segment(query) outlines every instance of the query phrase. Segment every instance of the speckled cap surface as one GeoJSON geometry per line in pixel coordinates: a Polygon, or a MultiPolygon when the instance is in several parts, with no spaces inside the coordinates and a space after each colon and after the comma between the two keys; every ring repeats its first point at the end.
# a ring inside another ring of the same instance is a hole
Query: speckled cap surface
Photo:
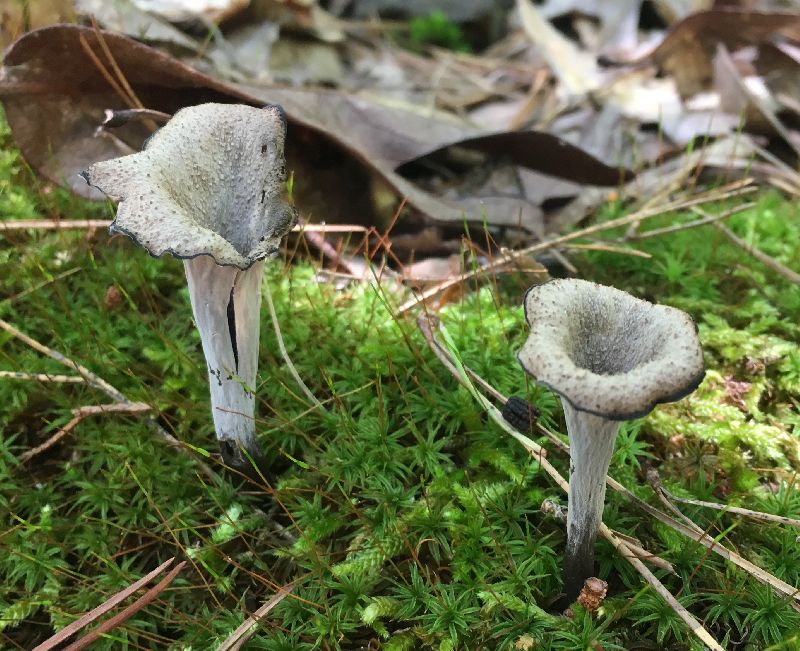
{"type": "Polygon", "coordinates": [[[126,234],[157,258],[167,252],[183,259],[209,254],[220,265],[248,268],[256,261],[276,253],[281,240],[296,222],[296,211],[284,202],[285,161],[284,150],[286,123],[282,108],[275,106],[260,108],[229,104],[203,104],[182,109],[164,126],[151,137],[142,152],[94,164],[82,174],[88,183],[121,202],[110,231],[126,234]]]}
{"type": "Polygon", "coordinates": [[[617,289],[578,279],[559,279],[529,288],[524,301],[525,314],[530,328],[530,334],[517,356],[523,368],[539,382],[557,393],[577,409],[613,420],[624,420],[645,416],[659,403],[676,401],[693,391],[705,375],[702,351],[694,322],[689,315],[678,309],[650,303],[617,289]]]}

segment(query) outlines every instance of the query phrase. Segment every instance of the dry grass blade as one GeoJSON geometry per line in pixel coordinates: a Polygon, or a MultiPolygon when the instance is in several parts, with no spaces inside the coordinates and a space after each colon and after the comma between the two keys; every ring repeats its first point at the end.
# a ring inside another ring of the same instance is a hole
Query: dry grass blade
{"type": "Polygon", "coordinates": [[[694,522],[671,503],[664,493],[660,489],[660,479],[657,486],[654,482],[652,475],[648,472],[648,479],[656,495],[667,510],[670,512],[694,531],[702,536],[707,535],[707,532],[694,522]]]}
{"type": "Polygon", "coordinates": [[[0,378],[45,382],[60,383],[85,383],[85,379],[79,376],[39,373],[30,373],[14,371],[0,371],[0,378]]]}
{"type": "Polygon", "coordinates": [[[732,551],[722,545],[694,525],[690,526],[681,522],[646,503],[618,482],[611,477],[607,477],[607,484],[648,514],[676,531],[709,549],[748,573],[754,578],[765,585],[769,585],[783,597],[790,599],[790,604],[796,611],[800,612],[800,591],[732,551]]]}
{"type": "Polygon", "coordinates": [[[116,594],[99,606],[90,611],[64,628],[53,636],[33,649],[33,651],[50,651],[83,628],[103,615],[144,586],[168,568],[175,559],[174,557],[166,561],[142,578],[116,594]]]}
{"type": "Polygon", "coordinates": [[[85,406],[72,410],[74,416],[65,426],[61,428],[44,442],[38,446],[20,455],[20,462],[25,463],[31,459],[54,446],[77,426],[82,420],[91,415],[106,413],[139,413],[149,411],[153,409],[150,405],[143,403],[132,403],[128,404],[116,403],[118,404],[85,406]]]}
{"type": "Polygon", "coordinates": [[[155,600],[157,596],[169,586],[186,564],[186,561],[182,561],[157,584],[133,603],[101,624],[95,629],[79,640],[65,648],[64,651],[79,651],[90,645],[105,633],[114,629],[155,600]]]}
{"type": "Polygon", "coordinates": [[[30,347],[72,369],[85,379],[86,383],[100,390],[117,402],[130,404],[129,400],[119,391],[104,380],[86,368],[59,352],[44,345],[25,334],[9,323],[0,318],[0,329],[4,330],[30,347]]]}
{"type": "Polygon", "coordinates": [[[79,229],[108,228],[111,224],[110,220],[73,219],[55,220],[32,220],[22,220],[0,221],[0,231],[8,231],[32,229],[37,230],[56,230],[79,229]]]}
{"type": "Polygon", "coordinates": [[[32,286],[13,295],[7,297],[0,301],[0,305],[4,305],[19,300],[36,292],[42,288],[82,271],[81,267],[74,267],[40,282],[32,286]]]}
{"type": "MultiPolygon", "coordinates": [[[[455,376],[457,380],[467,387],[493,420],[505,431],[522,444],[548,474],[566,493],[569,489],[568,483],[558,471],[546,458],[546,450],[516,430],[505,420],[500,412],[490,401],[475,390],[466,373],[460,369],[460,363],[445,347],[440,344],[433,333],[430,323],[425,315],[420,315],[417,320],[418,325],[430,347],[436,356],[455,376]]],[[[663,598],[690,629],[707,647],[716,651],[724,651],[724,649],[691,613],[684,607],[675,598],[622,539],[616,536],[605,524],[601,524],[600,534],[611,543],[622,557],[635,568],[654,590],[658,594],[663,598]]]]}
{"type": "Polygon", "coordinates": [[[752,208],[756,205],[754,202],[748,202],[717,215],[708,216],[701,219],[681,224],[677,224],[672,226],[649,230],[641,233],[635,233],[625,238],[627,240],[641,240],[673,233],[698,227],[714,223],[725,219],[733,215],[752,208]]]}
{"type": "Polygon", "coordinates": [[[727,227],[718,223],[714,226],[731,241],[735,245],[786,279],[796,284],[800,284],[800,274],[787,267],[762,251],[740,238],[732,231],[727,227]]]}
{"type": "MultiPolygon", "coordinates": [[[[53,359],[77,372],[84,380],[88,384],[100,390],[118,403],[129,405],[134,404],[121,392],[85,367],[79,364],[63,354],[40,343],[19,330],[4,320],[0,319],[0,329],[4,330],[33,349],[53,359]]],[[[160,426],[153,417],[146,419],[147,423],[166,444],[187,454],[188,452],[179,441],[160,426]]],[[[213,481],[216,475],[207,465],[198,459],[193,458],[200,469],[207,477],[213,481]]]]}
{"type": "Polygon", "coordinates": [[[114,91],[121,100],[130,108],[137,108],[132,99],[127,95],[125,91],[105,67],[97,55],[92,48],[85,36],[82,33],[79,37],[80,44],[84,52],[101,75],[114,91]]]}
{"type": "Polygon", "coordinates": [[[260,619],[264,617],[287,596],[292,592],[294,586],[290,585],[283,588],[260,607],[249,617],[218,647],[217,651],[238,651],[249,639],[255,631],[255,628],[260,619]]]}
{"type": "Polygon", "coordinates": [[[724,651],[724,649],[703,626],[666,588],[660,581],[629,548],[626,543],[612,533],[605,524],[601,523],[600,530],[602,536],[613,545],[620,555],[632,565],[647,581],[657,594],[665,600],[680,618],[690,629],[695,636],[711,649],[715,650],[724,651]]]}
{"type": "Polygon", "coordinates": [[[273,301],[268,281],[264,285],[266,289],[265,292],[269,311],[281,355],[286,363],[291,375],[303,393],[315,407],[323,411],[327,411],[322,404],[310,390],[300,376],[289,356],[284,343],[273,301]]]}
{"type": "Polygon", "coordinates": [[[579,250],[584,250],[601,251],[644,258],[647,259],[653,258],[651,254],[637,250],[608,244],[595,243],[593,244],[568,244],[564,245],[564,248],[579,250]]]}
{"type": "Polygon", "coordinates": [[[676,496],[663,487],[657,472],[654,468],[648,471],[648,479],[655,490],[663,494],[666,499],[669,500],[739,515],[764,522],[769,523],[777,523],[800,528],[800,520],[792,518],[761,512],[739,507],[676,496]]]}

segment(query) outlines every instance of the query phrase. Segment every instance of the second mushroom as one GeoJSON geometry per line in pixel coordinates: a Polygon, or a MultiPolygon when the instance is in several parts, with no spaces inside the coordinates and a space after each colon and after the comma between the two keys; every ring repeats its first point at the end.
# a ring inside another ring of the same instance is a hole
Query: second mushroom
{"type": "Polygon", "coordinates": [[[586,579],[594,575],[594,544],[602,519],[607,474],[620,422],[646,416],[657,404],[678,400],[693,391],[704,378],[703,355],[695,325],[689,315],[675,308],[653,304],[611,287],[576,279],[560,279],[530,288],[523,304],[531,333],[517,356],[525,371],[561,397],[570,446],[570,461],[566,551],[564,565],[564,589],[567,599],[575,599],[586,579]]]}
{"type": "Polygon", "coordinates": [[[128,236],[156,257],[169,253],[183,260],[194,317],[199,331],[208,371],[214,424],[224,463],[240,471],[254,476],[252,461],[261,467],[263,455],[256,439],[254,415],[259,336],[260,287],[265,258],[275,255],[282,239],[296,221],[296,211],[284,201],[286,120],[281,107],[269,106],[260,109],[243,105],[205,104],[184,108],[150,138],[143,152],[93,164],[83,175],[86,181],[120,202],[111,230],[128,236]]]}

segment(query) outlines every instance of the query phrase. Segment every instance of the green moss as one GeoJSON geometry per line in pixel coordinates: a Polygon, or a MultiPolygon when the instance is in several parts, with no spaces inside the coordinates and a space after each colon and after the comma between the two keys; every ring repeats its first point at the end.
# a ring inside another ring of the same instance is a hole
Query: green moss
{"type": "Polygon", "coordinates": [[[728,403],[729,398],[725,391],[725,380],[719,372],[709,371],[704,381],[696,391],[680,403],[662,407],[653,412],[647,421],[652,430],[665,436],[683,435],[692,438],[713,443],[722,448],[732,450],[760,464],[774,464],[787,469],[791,467],[790,460],[796,461],[799,457],[800,447],[797,440],[777,423],[759,422],[753,418],[753,414],[744,412],[739,408],[728,403]]]}
{"type": "MultiPolygon", "coordinates": [[[[221,473],[213,482],[198,472],[197,459],[215,464],[213,456],[173,453],[136,416],[116,414],[88,418],[54,448],[25,465],[18,458],[69,421],[76,406],[107,402],[107,397],[83,385],[0,380],[0,507],[7,515],[0,541],[0,646],[29,648],[172,556],[191,561],[168,591],[97,645],[97,649],[140,648],[206,649],[216,646],[280,585],[293,582],[294,592],[269,613],[247,648],[275,651],[366,648],[378,638],[385,649],[513,649],[519,643],[550,649],[619,648],[637,643],[680,649],[692,644],[690,634],[605,543],[598,546],[599,574],[610,580],[610,597],[595,617],[578,609],[573,621],[549,615],[548,604],[559,592],[564,528],[539,511],[544,498],[559,498],[559,491],[520,446],[492,424],[428,350],[412,318],[395,316],[391,292],[360,283],[342,291],[316,281],[312,266],[298,261],[289,266],[271,264],[267,273],[289,354],[314,393],[326,401],[327,413],[310,410],[281,360],[270,321],[263,314],[257,429],[277,474],[270,500],[260,491],[243,492],[221,473]]],[[[798,404],[800,300],[795,289],[710,232],[704,237],[686,233],[643,244],[652,260],[591,253],[574,258],[584,276],[693,311],[706,347],[709,376],[694,396],[623,428],[611,470],[643,498],[652,499],[642,475],[645,462],[658,464],[671,490],[797,517],[800,506],[789,480],[797,468],[798,404]]],[[[0,317],[87,366],[130,397],[156,406],[160,424],[199,450],[216,448],[208,403],[206,372],[179,262],[151,259],[125,239],[74,232],[14,231],[0,234],[0,317]],[[123,292],[121,303],[105,301],[110,286],[123,292]]],[[[605,520],[674,563],[679,576],[662,577],[699,618],[759,649],[795,634],[799,623],[790,608],[685,539],[647,520],[610,491],[605,520]]],[[[526,279],[514,277],[499,286],[471,292],[441,313],[464,360],[505,394],[526,396],[542,410],[541,422],[563,429],[558,399],[527,382],[513,355],[525,336],[519,300],[526,279]]],[[[35,179],[0,129],[0,204],[5,218],[110,216],[109,205],[84,203],[35,179]]],[[[798,582],[795,538],[779,526],[743,524],[730,515],[690,507],[689,516],[788,581],[798,582]]],[[[735,230],[791,266],[798,258],[797,207],[768,192],[755,209],[732,220],[735,230]]],[[[65,368],[0,332],[0,369],[64,374],[65,368]]],[[[554,452],[551,459],[566,475],[567,459],[554,452]]]]}

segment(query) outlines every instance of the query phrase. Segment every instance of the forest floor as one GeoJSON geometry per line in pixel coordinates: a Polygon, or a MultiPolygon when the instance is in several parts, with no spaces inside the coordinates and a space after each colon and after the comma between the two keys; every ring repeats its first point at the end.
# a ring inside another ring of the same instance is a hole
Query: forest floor
{"type": "MultiPolygon", "coordinates": [[[[0,333],[0,512],[0,647],[29,649],[171,557],[189,562],[167,590],[95,644],[94,649],[212,649],[283,585],[294,587],[264,618],[246,648],[293,651],[308,649],[702,649],[688,628],[606,541],[598,541],[598,575],[609,582],[608,596],[594,614],[575,606],[571,617],[554,616],[547,609],[559,592],[564,526],[540,508],[546,498],[566,505],[565,495],[518,442],[487,418],[483,409],[433,355],[416,325],[416,311],[397,312],[404,296],[393,283],[356,282],[343,287],[319,280],[313,259],[299,254],[296,235],[266,272],[289,356],[326,411],[312,408],[283,364],[269,316],[263,309],[257,412],[259,437],[277,473],[272,486],[237,486],[219,465],[209,407],[206,372],[181,264],[172,258],[154,259],[128,241],[99,230],[26,230],[0,232],[0,320],[86,367],[135,402],[151,405],[158,424],[185,444],[180,454],[159,439],[145,413],[87,415],[51,448],[22,459],[74,418],[72,410],[110,400],[86,383],[9,376],[8,372],[75,376],[74,371],[33,349],[5,328],[0,333]]],[[[718,228],[711,225],[635,242],[644,257],[609,251],[570,251],[578,276],[688,311],[697,322],[709,372],[696,393],[622,429],[609,473],[641,498],[659,507],[645,471],[657,468],[662,484],[675,495],[792,517],[800,516],[797,472],[800,467],[800,288],[736,247],[718,228]]],[[[609,489],[603,520],[673,565],[675,573],[654,569],[667,587],[727,649],[800,649],[800,615],[770,588],[649,516],[609,489]]],[[[560,433],[565,429],[557,397],[527,380],[515,357],[526,335],[520,299],[533,277],[510,273],[491,282],[475,282],[438,313],[463,361],[505,395],[523,395],[541,410],[540,422],[560,433]]],[[[718,541],[793,586],[800,585],[797,529],[693,505],[677,504],[684,514],[718,541]]],[[[90,204],[44,183],[26,168],[5,127],[0,127],[0,213],[5,219],[114,217],[112,204],[90,204]]],[[[725,222],[738,236],[785,265],[800,261],[800,206],[766,189],[755,196],[755,205],[725,222]]],[[[564,476],[569,462],[545,439],[538,439],[564,476]]],[[[655,219],[650,227],[683,223],[690,216],[673,213],[655,219]]],[[[624,214],[610,203],[593,219],[598,222],[624,214]]]]}

